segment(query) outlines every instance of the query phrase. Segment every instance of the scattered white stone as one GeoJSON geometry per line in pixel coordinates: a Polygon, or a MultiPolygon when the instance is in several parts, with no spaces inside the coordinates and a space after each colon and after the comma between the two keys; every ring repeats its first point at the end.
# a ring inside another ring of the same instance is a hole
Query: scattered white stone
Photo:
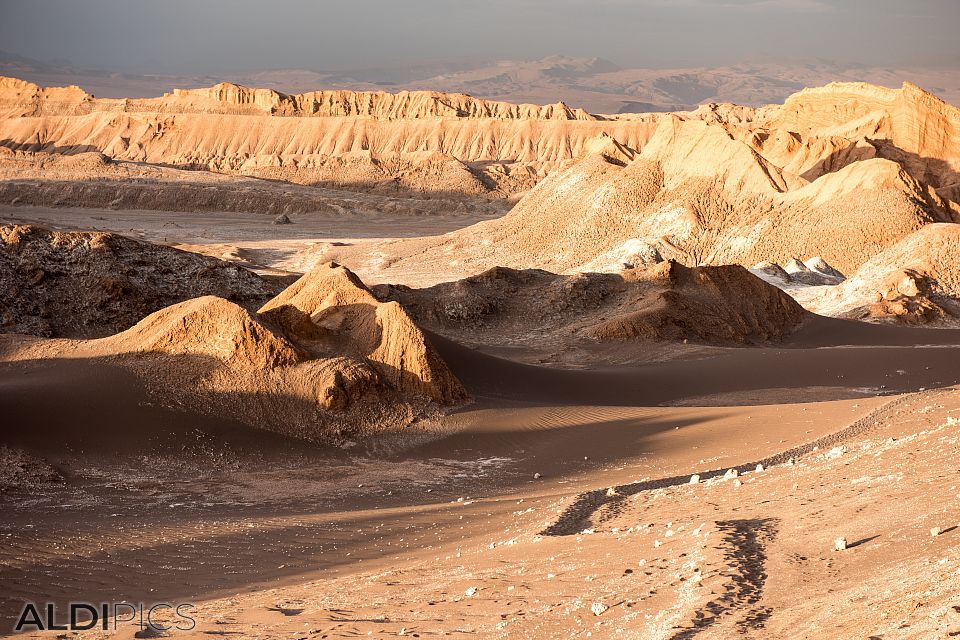
{"type": "Polygon", "coordinates": [[[846,538],[841,536],[834,541],[834,546],[835,550],[840,551],[847,549],[847,542],[846,538]]]}
{"type": "Polygon", "coordinates": [[[404,626],[398,633],[398,636],[403,636],[406,634],[406,630],[404,626]]]}
{"type": "Polygon", "coordinates": [[[701,476],[698,474],[694,474],[690,477],[689,484],[696,484],[700,483],[701,476]]]}
{"type": "Polygon", "coordinates": [[[476,588],[471,586],[472,587],[467,588],[464,593],[468,597],[472,597],[477,593],[477,589],[476,588]]]}
{"type": "Polygon", "coordinates": [[[930,535],[934,537],[938,536],[941,532],[941,528],[939,527],[934,527],[930,529],[930,535]]]}
{"type": "Polygon", "coordinates": [[[666,536],[664,537],[671,537],[675,535],[675,532],[672,530],[667,530],[664,535],[666,536]]]}
{"type": "Polygon", "coordinates": [[[534,479],[539,479],[542,477],[540,473],[534,473],[533,476],[534,479]]]}
{"type": "Polygon", "coordinates": [[[606,494],[608,497],[612,497],[618,495],[616,489],[612,487],[611,487],[607,490],[606,494]]]}
{"type": "Polygon", "coordinates": [[[764,465],[762,464],[757,464],[755,470],[757,472],[763,472],[765,469],[764,465]]]}
{"type": "Polygon", "coordinates": [[[795,460],[792,457],[788,459],[786,464],[791,466],[795,464],[795,460]]]}
{"type": "Polygon", "coordinates": [[[654,545],[655,548],[659,548],[663,543],[659,540],[655,540],[654,545]]]}
{"type": "Polygon", "coordinates": [[[737,479],[735,479],[733,485],[734,483],[734,487],[739,488],[743,484],[741,480],[737,479]]]}
{"type": "Polygon", "coordinates": [[[727,480],[731,479],[736,478],[740,475],[737,469],[729,469],[724,475],[724,479],[727,480]]]}
{"type": "Polygon", "coordinates": [[[838,446],[840,447],[835,447],[825,454],[825,458],[830,459],[835,459],[843,456],[847,451],[846,446],[838,446]]]}
{"type": "Polygon", "coordinates": [[[600,602],[596,602],[591,605],[591,610],[595,616],[599,616],[606,612],[609,608],[608,606],[600,602]]]}

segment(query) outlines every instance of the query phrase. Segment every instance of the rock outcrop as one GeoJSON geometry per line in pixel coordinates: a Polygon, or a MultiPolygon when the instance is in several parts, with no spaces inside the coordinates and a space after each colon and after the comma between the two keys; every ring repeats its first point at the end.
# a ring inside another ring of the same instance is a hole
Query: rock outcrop
{"type": "Polygon", "coordinates": [[[25,333],[42,336],[78,338],[102,337],[127,329],[151,313],[178,302],[205,295],[213,295],[256,307],[278,291],[275,285],[251,272],[225,261],[104,232],[77,232],[55,231],[28,225],[0,225],[0,332],[25,333]]]}
{"type": "Polygon", "coordinates": [[[331,343],[368,360],[388,384],[398,391],[423,394],[438,402],[448,404],[466,399],[466,391],[433,348],[428,339],[398,303],[378,301],[358,278],[346,268],[332,263],[320,264],[262,307],[259,312],[262,317],[282,327],[292,335],[309,344],[331,343]]]}
{"type": "MultiPolygon", "coordinates": [[[[440,406],[462,403],[468,394],[414,322],[397,303],[379,303],[353,274],[339,266],[323,265],[266,304],[259,315],[225,299],[208,295],[180,302],[152,313],[124,331],[97,339],[40,338],[13,334],[0,336],[0,362],[10,363],[79,358],[91,365],[131,371],[154,403],[175,411],[228,420],[314,442],[335,443],[370,434],[395,431],[435,414],[440,406]]],[[[88,254],[77,260],[94,260],[88,254]]]]}
{"type": "Polygon", "coordinates": [[[561,350],[596,342],[638,342],[691,340],[714,344],[742,344],[776,342],[789,336],[807,314],[789,295],[738,266],[688,268],[672,260],[649,267],[627,270],[620,274],[581,274],[565,276],[538,270],[517,270],[498,267],[468,278],[420,289],[380,284],[372,289],[379,299],[400,302],[420,324],[456,340],[493,346],[507,345],[561,350]]]}

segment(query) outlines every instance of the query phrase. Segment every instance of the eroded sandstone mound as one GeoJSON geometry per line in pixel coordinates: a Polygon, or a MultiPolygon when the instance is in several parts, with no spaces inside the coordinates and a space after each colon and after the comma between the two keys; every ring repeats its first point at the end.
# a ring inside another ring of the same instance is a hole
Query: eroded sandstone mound
{"type": "Polygon", "coordinates": [[[402,286],[380,285],[372,289],[381,300],[397,300],[420,322],[435,332],[463,341],[492,345],[562,346],[585,342],[628,342],[693,340],[713,344],[740,344],[774,342],[787,337],[805,316],[805,312],[790,296],[738,266],[688,268],[674,261],[667,261],[650,267],[629,270],[619,274],[586,273],[566,276],[539,270],[520,270],[498,267],[469,278],[418,289],[402,286]]]}
{"type": "Polygon", "coordinates": [[[140,381],[149,397],[160,406],[218,420],[224,419],[314,442],[341,442],[350,438],[401,429],[436,412],[439,406],[464,402],[468,394],[413,321],[397,303],[379,303],[353,274],[340,267],[323,265],[266,305],[261,316],[222,298],[208,295],[177,303],[150,314],[125,331],[107,337],[83,340],[12,335],[0,336],[0,362],[23,363],[78,359],[92,366],[129,371],[140,381]]]}
{"type": "Polygon", "coordinates": [[[243,304],[256,305],[277,292],[276,286],[253,273],[222,260],[127,238],[113,233],[53,231],[30,225],[0,225],[0,331],[72,338],[105,336],[128,328],[149,314],[177,302],[204,295],[214,295],[243,304]]]}
{"type": "Polygon", "coordinates": [[[378,301],[355,275],[347,269],[334,263],[320,264],[262,307],[259,314],[308,344],[334,344],[336,349],[346,350],[368,359],[386,381],[397,390],[424,394],[441,403],[451,403],[463,400],[466,396],[465,390],[434,349],[427,338],[398,303],[378,301]]]}

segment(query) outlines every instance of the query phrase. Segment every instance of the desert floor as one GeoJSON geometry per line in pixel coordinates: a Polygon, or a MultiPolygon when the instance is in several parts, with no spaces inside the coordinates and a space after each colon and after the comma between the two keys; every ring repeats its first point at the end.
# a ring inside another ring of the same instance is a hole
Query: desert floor
{"type": "MultiPolygon", "coordinates": [[[[315,448],[149,406],[134,379],[83,361],[8,363],[0,371],[0,406],[5,441],[42,451],[66,474],[69,483],[0,493],[0,629],[8,629],[22,601],[192,602],[197,605],[194,635],[244,638],[451,637],[490,638],[940,638],[960,634],[960,453],[960,375],[957,331],[899,329],[828,322],[811,325],[781,348],[678,348],[669,361],[582,370],[533,366],[519,353],[506,360],[436,338],[438,350],[476,399],[443,419],[413,427],[405,434],[331,450],[315,448]],[[17,425],[39,412],[69,447],[51,454],[48,433],[24,433],[17,425]],[[849,548],[833,549],[840,536],[849,548]]],[[[282,227],[249,215],[3,208],[0,219],[86,229],[110,229],[155,241],[213,245],[263,268],[296,271],[313,244],[439,233],[477,221],[463,217],[370,221],[304,217],[282,227]]],[[[137,628],[127,624],[112,637],[132,637],[137,628]]]]}
{"type": "Polygon", "coordinates": [[[267,274],[301,273],[310,269],[325,252],[333,247],[389,239],[438,235],[491,218],[489,213],[444,213],[430,210],[428,215],[389,215],[368,210],[373,204],[364,204],[364,194],[351,194],[356,200],[343,215],[316,213],[290,214],[291,224],[276,225],[273,216],[228,212],[184,212],[53,207],[35,207],[0,205],[0,224],[34,224],[59,230],[110,231],[150,242],[169,245],[229,260],[267,274]]]}

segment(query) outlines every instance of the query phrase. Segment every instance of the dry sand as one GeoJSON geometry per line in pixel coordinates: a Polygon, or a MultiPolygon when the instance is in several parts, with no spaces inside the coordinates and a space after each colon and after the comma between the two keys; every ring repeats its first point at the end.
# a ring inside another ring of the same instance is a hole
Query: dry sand
{"type": "MultiPolygon", "coordinates": [[[[0,573],[6,620],[25,598],[64,602],[79,590],[89,599],[198,602],[198,635],[226,633],[240,637],[389,637],[400,633],[460,637],[581,637],[729,637],[734,635],[847,637],[863,631],[888,637],[932,637],[956,628],[951,607],[957,579],[953,477],[960,393],[950,390],[884,398],[732,407],[668,408],[555,407],[496,402],[455,418],[460,433],[397,453],[385,460],[281,448],[251,453],[213,443],[216,463],[193,441],[178,457],[130,455],[119,462],[71,461],[70,485],[4,495],[5,568],[0,573]],[[743,487],[713,477],[731,467],[741,468],[743,487]],[[832,551],[832,540],[842,534],[855,546],[842,554],[832,551]],[[599,617],[589,611],[595,601],[611,608],[599,617]],[[698,473],[707,484],[688,486],[691,473],[698,473]],[[947,531],[935,539],[927,531],[935,525],[947,531]],[[763,459],[767,471],[751,471],[763,459]]],[[[113,637],[133,637],[128,627],[113,637]]]]}

